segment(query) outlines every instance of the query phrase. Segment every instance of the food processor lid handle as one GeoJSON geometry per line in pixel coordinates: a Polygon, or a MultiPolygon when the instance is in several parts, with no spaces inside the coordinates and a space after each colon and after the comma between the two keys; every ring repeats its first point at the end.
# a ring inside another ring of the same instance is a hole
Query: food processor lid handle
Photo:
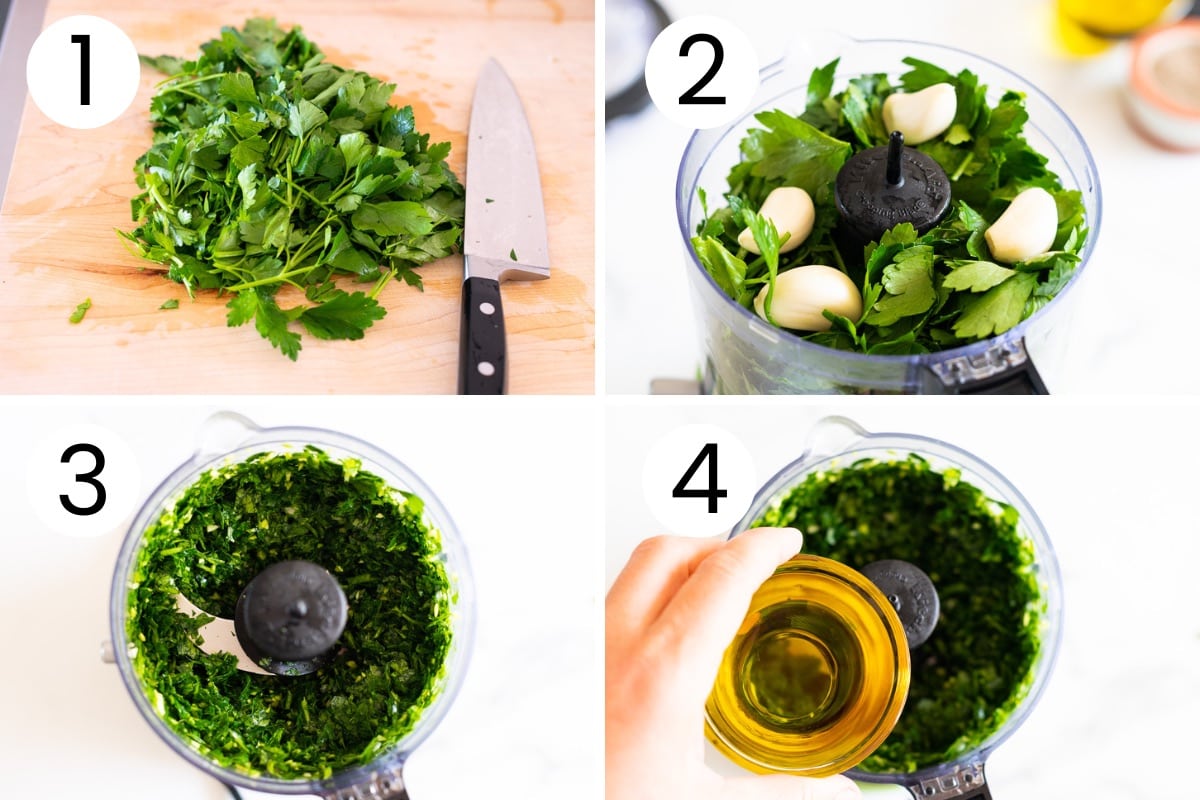
{"type": "Polygon", "coordinates": [[[915,781],[907,780],[902,783],[915,800],[983,800],[993,800],[987,783],[982,760],[963,765],[953,766],[930,777],[915,781]]]}
{"type": "Polygon", "coordinates": [[[933,582],[925,572],[910,562],[894,559],[887,559],[869,563],[860,570],[884,595],[899,617],[910,649],[915,649],[928,640],[937,625],[940,609],[940,600],[933,582]]]}
{"type": "Polygon", "coordinates": [[[916,379],[916,389],[919,394],[994,394],[1017,395],[1046,395],[1050,393],[1026,349],[1024,338],[997,347],[979,356],[955,358],[920,367],[916,379]]]}
{"type": "Polygon", "coordinates": [[[234,622],[240,644],[249,657],[269,671],[281,675],[303,675],[316,670],[325,660],[345,628],[348,614],[348,604],[345,594],[332,574],[321,566],[308,561],[291,560],[276,563],[263,570],[243,590],[236,606],[234,622]]]}

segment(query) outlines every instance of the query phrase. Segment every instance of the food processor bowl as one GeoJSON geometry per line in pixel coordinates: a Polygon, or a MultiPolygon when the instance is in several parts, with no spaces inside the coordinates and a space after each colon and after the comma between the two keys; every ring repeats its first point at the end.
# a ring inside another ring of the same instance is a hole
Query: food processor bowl
{"type": "Polygon", "coordinates": [[[686,268],[705,355],[703,391],[721,394],[853,394],[1044,393],[1061,374],[1077,290],[1098,239],[1101,220],[1101,189],[1096,165],[1082,135],[1062,110],[1044,93],[1012,71],[978,55],[949,46],[902,40],[854,40],[831,33],[798,43],[782,59],[762,69],[760,87],[744,114],[727,125],[694,132],[685,150],[675,186],[677,218],[686,254],[686,268]],[[703,189],[711,201],[727,193],[727,174],[740,158],[739,145],[760,111],[778,108],[793,114],[804,110],[811,70],[840,57],[833,85],[837,91],[852,76],[882,72],[896,79],[906,68],[901,59],[911,56],[928,61],[953,72],[969,68],[988,86],[988,102],[996,102],[1007,89],[1024,93],[1029,119],[1024,132],[1030,144],[1049,159],[1047,167],[1059,175],[1065,188],[1081,191],[1089,233],[1072,278],[1050,303],[1008,331],[981,341],[933,353],[914,355],[869,355],[817,345],[767,323],[729,298],[701,265],[690,242],[704,216],[698,190],[703,189]]]}
{"type": "Polygon", "coordinates": [[[277,794],[309,794],[332,800],[407,800],[402,768],[411,752],[431,734],[449,710],[460,687],[469,661],[474,629],[474,602],[472,578],[465,548],[449,514],[428,486],[402,462],[367,442],[331,430],[303,427],[261,428],[240,415],[222,411],[201,425],[196,452],[160,483],[134,517],[119,553],[111,590],[109,615],[114,659],[135,706],[156,734],[178,755],[220,781],[258,791],[277,794]],[[352,458],[361,461],[362,469],[381,477],[389,486],[418,496],[424,503],[423,522],[440,536],[442,561],[449,582],[451,641],[432,702],[423,710],[413,728],[392,747],[367,764],[338,771],[327,778],[290,780],[244,773],[214,763],[191,746],[160,717],[145,694],[135,671],[127,631],[129,594],[138,553],[145,533],[193,481],[212,468],[240,462],[256,454],[294,452],[310,444],[337,460],[352,458]]]}
{"type": "Polygon", "coordinates": [[[1033,545],[1034,568],[1041,595],[1039,644],[1029,678],[1023,684],[1023,694],[1011,714],[977,747],[953,759],[905,773],[871,772],[856,767],[846,773],[853,779],[867,782],[899,784],[920,800],[942,800],[947,797],[974,800],[991,798],[983,768],[989,754],[1019,728],[1038,702],[1051,676],[1060,644],[1062,620],[1062,582],[1057,560],[1044,526],[1028,502],[1011,482],[981,459],[953,445],[928,437],[903,433],[869,433],[852,420],[835,416],[819,420],[810,433],[803,454],[772,477],[756,495],[744,517],[733,528],[731,536],[736,536],[748,528],[810,474],[852,467],[855,463],[867,459],[894,461],[915,453],[937,471],[960,470],[962,482],[972,484],[993,500],[1013,506],[1019,516],[1018,531],[1033,545]]]}

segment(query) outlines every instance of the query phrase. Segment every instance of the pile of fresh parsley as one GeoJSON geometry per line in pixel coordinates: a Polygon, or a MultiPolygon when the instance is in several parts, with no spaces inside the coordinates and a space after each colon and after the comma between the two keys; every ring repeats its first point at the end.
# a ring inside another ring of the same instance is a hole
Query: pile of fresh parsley
{"type": "Polygon", "coordinates": [[[827,332],[800,334],[804,339],[838,349],[874,354],[912,354],[938,351],[1003,333],[1043,307],[1071,280],[1087,236],[1082,197],[1078,191],[1064,189],[1043,155],[1031,147],[1022,134],[1028,118],[1023,95],[1009,90],[990,106],[986,88],[968,69],[955,74],[914,58],[905,58],[908,69],[894,87],[884,72],[851,78],[841,94],[832,94],[837,59],[813,72],[808,86],[806,109],[797,117],[775,108],[755,115],[762,128],[751,128],[739,146],[743,157],[728,175],[727,205],[709,214],[703,190],[699,193],[705,215],[692,242],[700,263],[731,298],[748,309],[764,283],[773,287],[778,272],[816,262],[841,268],[861,287],[864,313],[856,320],[825,311],[834,326],[827,332]],[[920,237],[908,222],[898,225],[859,254],[843,252],[833,234],[838,221],[833,185],[839,169],[854,152],[886,144],[889,136],[882,119],[882,101],[899,88],[911,93],[943,81],[956,87],[957,113],[946,133],[916,147],[938,162],[951,180],[952,211],[935,227],[920,237]],[[1050,252],[1006,267],[991,259],[983,234],[1021,190],[1041,186],[1054,196],[1058,210],[1058,231],[1050,252]],[[785,185],[803,187],[813,199],[817,217],[810,237],[796,249],[780,256],[778,232],[756,212],[772,189],[785,185]],[[737,244],[738,233],[749,226],[763,255],[757,257],[737,244]]]}
{"type": "Polygon", "coordinates": [[[141,257],[167,266],[167,275],[188,289],[229,293],[228,324],[235,327],[253,320],[259,333],[293,361],[301,348],[299,328],[321,339],[357,339],[386,312],[376,298],[396,274],[418,288],[422,283],[413,268],[456,251],[461,246],[464,189],[445,162],[450,143],[429,144],[429,136],[416,131],[412,108],[388,105],[396,87],[361,72],[332,65],[298,27],[285,32],[273,20],[250,19],[241,30],[225,27],[218,38],[203,44],[198,59],[187,61],[166,55],[142,61],[169,75],[150,101],[155,142],[134,164],[139,193],[131,202],[136,229],[120,233],[141,257]],[[334,283],[339,274],[370,285],[369,291],[346,292],[334,283]],[[282,306],[279,290],[288,285],[300,291],[282,306]]]}

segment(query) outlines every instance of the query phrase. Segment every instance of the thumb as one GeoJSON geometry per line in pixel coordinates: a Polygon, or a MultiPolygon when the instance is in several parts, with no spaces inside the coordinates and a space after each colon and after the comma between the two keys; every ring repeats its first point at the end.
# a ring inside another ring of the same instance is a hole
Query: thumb
{"type": "Polygon", "coordinates": [[[723,800],[861,800],[862,792],[854,782],[842,775],[825,778],[814,778],[775,774],[747,777],[727,778],[720,796],[723,800]]]}

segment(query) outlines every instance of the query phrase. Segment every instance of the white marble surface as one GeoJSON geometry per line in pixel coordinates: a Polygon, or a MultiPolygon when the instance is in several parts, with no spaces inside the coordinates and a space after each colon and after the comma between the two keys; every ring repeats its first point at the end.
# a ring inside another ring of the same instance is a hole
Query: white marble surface
{"type": "MultiPolygon", "coordinates": [[[[1046,527],[1063,571],[1065,622],[1058,664],[1041,701],[1026,722],[988,761],[987,772],[996,800],[1071,797],[1092,800],[1161,800],[1199,796],[1188,774],[1199,743],[1195,720],[1200,719],[1200,596],[1195,575],[1200,558],[1200,528],[1195,509],[1195,456],[1200,448],[1200,428],[1193,405],[1177,403],[1019,402],[988,397],[967,413],[958,401],[851,398],[835,404],[768,398],[752,404],[733,398],[698,398],[683,404],[661,399],[613,402],[606,421],[608,496],[625,498],[607,508],[606,578],[610,584],[638,540],[661,531],[643,499],[640,476],[645,454],[658,437],[676,425],[697,422],[718,424],[740,437],[756,457],[759,485],[800,454],[811,424],[829,413],[849,416],[871,431],[897,431],[934,437],[965,448],[1006,476],[1028,500],[1046,527]]],[[[905,798],[905,792],[891,791],[883,796],[905,798]]]]}
{"type": "Polygon", "coordinates": [[[209,399],[19,400],[2,398],[0,489],[6,518],[0,529],[0,589],[5,655],[0,661],[0,763],[4,763],[3,797],[222,800],[228,796],[218,784],[174,755],[150,730],[129,700],[115,666],[99,662],[98,646],[107,636],[107,605],[113,566],[126,526],[94,539],[69,539],[46,530],[30,510],[24,480],[30,448],[57,426],[83,421],[99,424],[121,435],[137,453],[143,477],[142,496],[191,454],[196,427],[213,411],[232,407],[263,425],[298,424],[336,429],[371,441],[408,464],[441,499],[460,529],[474,570],[478,611],[474,652],[463,688],[446,718],[410,759],[405,775],[414,800],[493,797],[599,799],[601,744],[599,658],[600,603],[596,570],[597,436],[591,402],[562,399],[507,404],[501,419],[494,404],[439,399],[269,398],[223,402],[209,399]]]}
{"type": "MultiPolygon", "coordinates": [[[[734,18],[754,42],[763,65],[781,56],[792,39],[824,28],[862,39],[891,38],[930,41],[970,50],[1005,65],[1045,91],[1079,127],[1098,165],[1104,201],[1102,232],[1082,286],[1084,293],[1069,329],[1071,360],[1058,375],[1046,377],[1057,393],[1192,393],[1200,391],[1200,372],[1192,368],[1195,319],[1185,302],[1172,304],[1167,298],[1188,293],[1200,268],[1200,252],[1189,244],[1196,224],[1196,181],[1200,179],[1200,154],[1166,153],[1139,137],[1125,119],[1122,95],[1129,54],[1124,45],[1092,59],[1071,59],[1057,50],[1053,37],[1053,0],[1010,0],[1000,3],[977,0],[849,0],[845,2],[789,2],[785,0],[756,0],[734,5],[716,0],[664,0],[673,18],[705,13],[734,18]]],[[[655,377],[693,378],[702,356],[685,275],[684,246],[675,218],[673,195],[679,161],[690,133],[651,109],[609,124],[606,131],[605,265],[606,273],[606,385],[610,393],[645,393],[655,377]]]]}

